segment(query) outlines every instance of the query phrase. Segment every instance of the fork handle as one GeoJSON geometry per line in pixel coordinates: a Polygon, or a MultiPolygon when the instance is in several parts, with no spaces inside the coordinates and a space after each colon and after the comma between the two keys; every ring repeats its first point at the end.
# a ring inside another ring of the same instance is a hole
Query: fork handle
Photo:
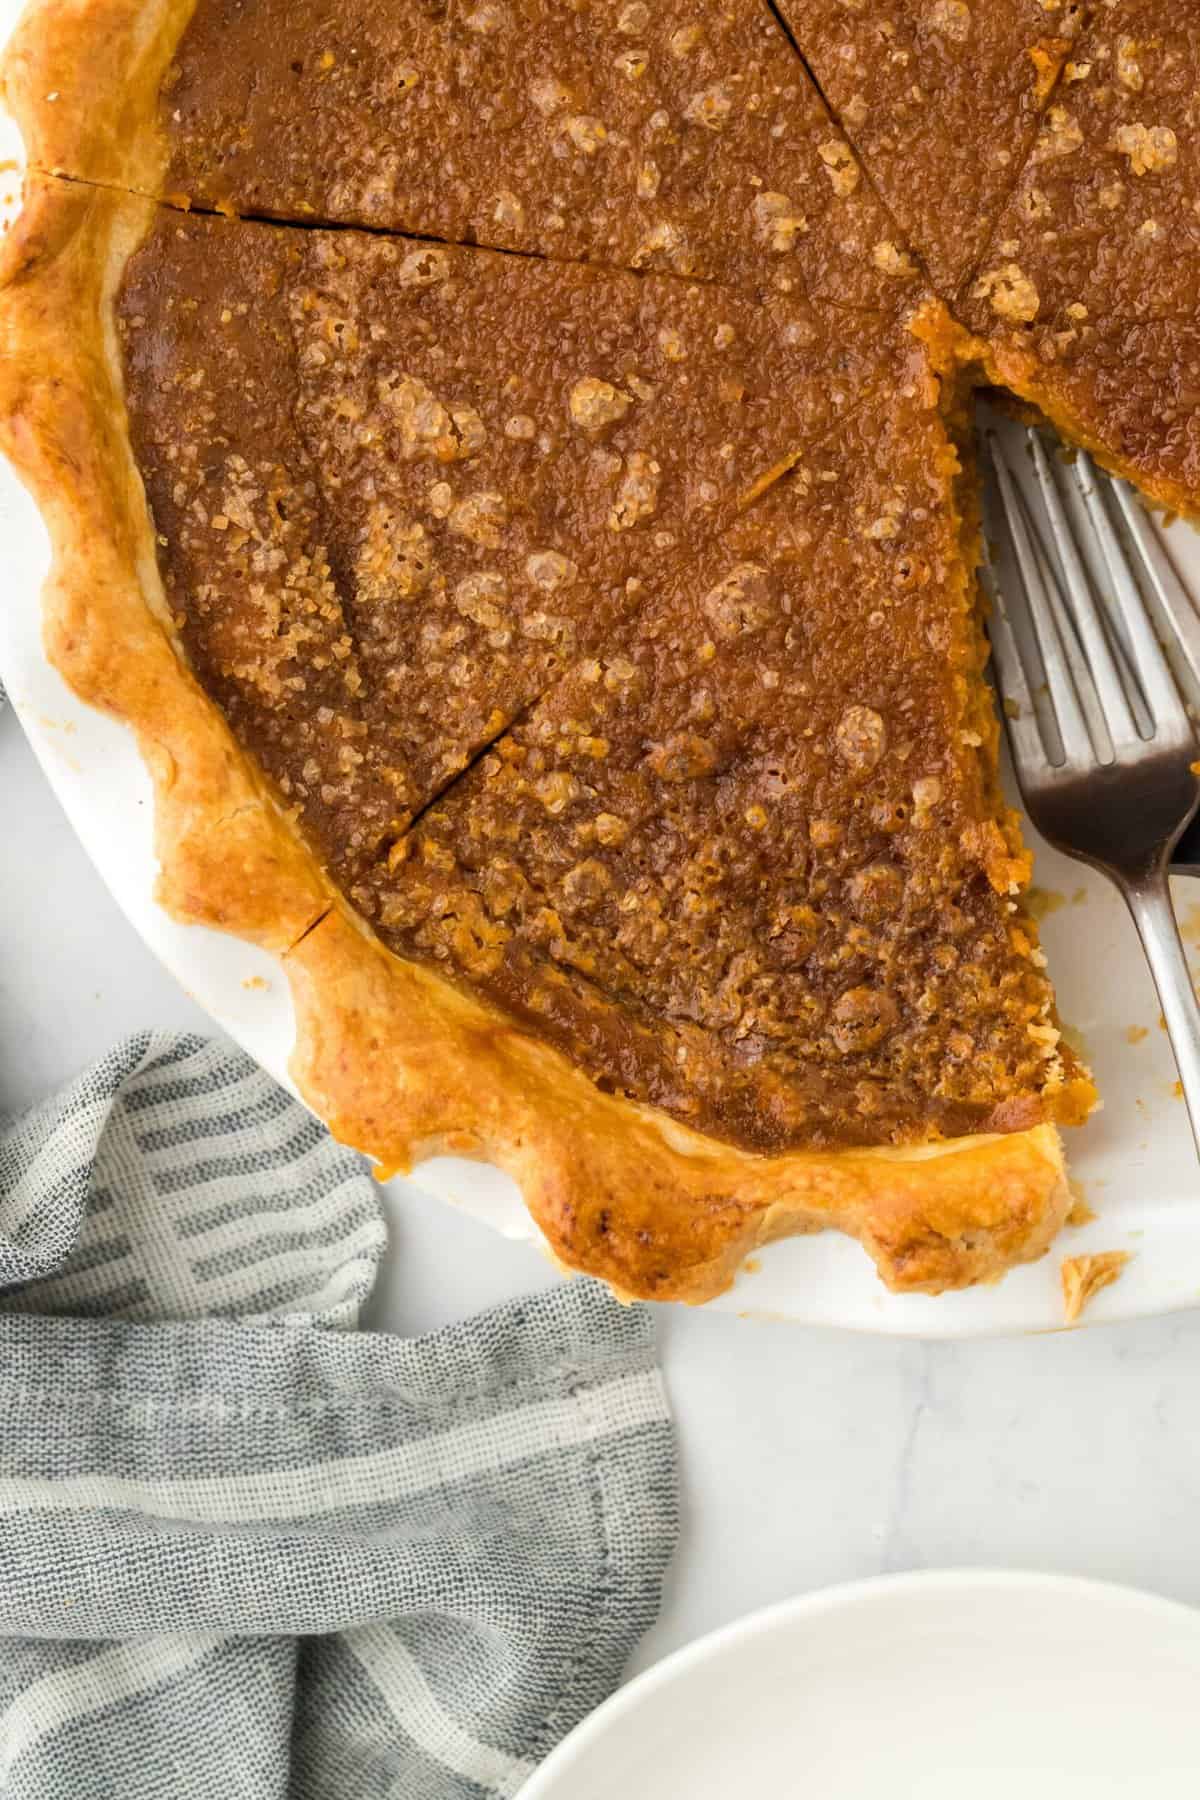
{"type": "Polygon", "coordinates": [[[1157,992],[1177,1065],[1197,1151],[1200,1156],[1200,1007],[1178,928],[1165,872],[1161,869],[1143,882],[1124,886],[1123,891],[1144,948],[1157,992]]]}

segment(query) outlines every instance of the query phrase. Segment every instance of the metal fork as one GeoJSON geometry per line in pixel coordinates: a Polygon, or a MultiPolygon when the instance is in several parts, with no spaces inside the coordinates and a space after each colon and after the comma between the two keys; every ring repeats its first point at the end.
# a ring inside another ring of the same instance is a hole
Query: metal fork
{"type": "Polygon", "coordinates": [[[1066,854],[1090,863],[1116,883],[1130,910],[1154,978],[1200,1155],[1200,1011],[1169,894],[1167,869],[1172,849],[1198,805],[1196,731],[1164,651],[1166,647],[1184,691],[1200,696],[1200,622],[1131,488],[1100,475],[1084,453],[1067,466],[1049,456],[1039,430],[1023,433],[1033,460],[1027,507],[1009,429],[1004,442],[996,431],[985,432],[984,528],[988,554],[983,573],[992,606],[989,631],[1018,782],[1029,817],[1042,835],[1066,854]],[[1033,521],[1041,513],[1046,529],[1039,533],[1033,521]]]}

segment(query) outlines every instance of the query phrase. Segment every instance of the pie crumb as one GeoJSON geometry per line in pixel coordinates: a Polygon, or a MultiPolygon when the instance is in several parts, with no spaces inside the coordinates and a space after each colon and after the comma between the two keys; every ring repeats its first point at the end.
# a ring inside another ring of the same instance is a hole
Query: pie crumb
{"type": "Polygon", "coordinates": [[[1132,1254],[1126,1251],[1111,1251],[1062,1259],[1061,1278],[1064,1300],[1064,1316],[1067,1324],[1074,1324],[1096,1295],[1119,1279],[1132,1254]]]}

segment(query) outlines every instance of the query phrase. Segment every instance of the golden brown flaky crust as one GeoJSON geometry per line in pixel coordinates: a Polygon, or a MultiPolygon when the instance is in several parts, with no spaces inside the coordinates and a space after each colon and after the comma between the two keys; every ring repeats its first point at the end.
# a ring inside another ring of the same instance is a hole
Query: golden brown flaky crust
{"type": "Polygon", "coordinates": [[[101,188],[30,176],[23,211],[5,244],[0,274],[0,443],[39,503],[52,543],[52,569],[43,595],[46,653],[83,698],[129,723],[155,779],[163,903],[178,916],[231,931],[276,950],[286,949],[331,902],[322,875],[274,805],[216,710],[176,655],[157,571],[152,528],[128,436],[111,304],[123,268],[154,212],[153,202],[101,188]]]}
{"type": "Polygon", "coordinates": [[[158,122],[159,94],[163,78],[193,11],[196,0],[31,0],[5,51],[0,89],[5,106],[21,127],[28,169],[74,177],[146,194],[159,195],[166,168],[167,146],[158,122]]]}
{"type": "MultiPolygon", "coordinates": [[[[602,1276],[622,1295],[702,1302],[729,1286],[746,1255],[769,1240],[832,1226],[859,1239],[892,1289],[935,1292],[992,1278],[1047,1249],[1071,1202],[1053,1126],[910,1148],[755,1155],[688,1131],[659,1113],[601,1092],[562,1056],[430,973],[387,952],[349,912],[193,677],[176,646],[157,571],[152,526],[129,442],[112,305],[123,267],[146,230],[153,204],[126,192],[34,175],[0,269],[0,442],[38,499],[50,531],[54,558],[44,597],[47,654],[80,695],[131,725],[155,779],[161,902],[178,918],[221,928],[279,952],[289,973],[298,1022],[293,1072],[302,1093],[337,1135],[397,1170],[441,1149],[489,1159],[513,1174],[551,1251],[563,1265],[602,1276]]],[[[73,155],[58,126],[29,118],[29,95],[54,77],[50,55],[77,65],[79,42],[101,10],[113,30],[95,46],[141,43],[139,146],[125,153],[150,191],[159,172],[145,98],[159,71],[168,8],[144,38],[134,30],[144,6],[43,8],[48,34],[40,49],[27,27],[18,47],[22,108],[34,161],[62,167],[73,155]]],[[[132,118],[112,100],[110,119],[132,118]]]]}
{"type": "Polygon", "coordinates": [[[1070,1204],[1057,1133],[1049,1124],[1010,1135],[977,1136],[918,1148],[755,1155],[689,1131],[655,1111],[602,1093],[562,1057],[428,972],[389,954],[340,908],[330,913],[286,958],[300,1026],[292,1070],[302,1090],[339,1138],[368,1148],[391,1170],[439,1149],[486,1158],[512,1173],[554,1256],[565,1265],[600,1275],[623,1295],[702,1302],[729,1286],[746,1255],[770,1240],[833,1226],[860,1240],[893,1290],[936,1292],[989,1279],[1047,1249],[1070,1204]]]}

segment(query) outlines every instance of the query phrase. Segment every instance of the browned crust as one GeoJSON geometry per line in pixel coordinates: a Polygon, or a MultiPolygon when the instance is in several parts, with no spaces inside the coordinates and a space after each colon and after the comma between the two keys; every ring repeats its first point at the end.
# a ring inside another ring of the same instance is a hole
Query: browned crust
{"type": "Polygon", "coordinates": [[[158,99],[163,77],[195,7],[195,0],[31,0],[5,51],[0,96],[21,129],[29,168],[153,194],[160,192],[168,149],[158,121],[158,99]]]}
{"type": "Polygon", "coordinates": [[[604,1094],[566,1060],[427,971],[387,953],[340,907],[323,920],[286,959],[300,1024],[292,1074],[336,1135],[377,1155],[388,1172],[441,1150],[488,1159],[512,1173],[552,1253],[566,1266],[600,1275],[623,1295],[701,1302],[728,1287],[747,1254],[777,1238],[834,1226],[860,1240],[893,1290],[935,1292],[994,1278],[1013,1264],[1044,1253],[1071,1203],[1054,1126],[917,1147],[758,1156],[688,1130],[652,1109],[604,1094]]]}
{"type": "Polygon", "coordinates": [[[1071,1203],[1054,1126],[920,1147],[756,1156],[686,1130],[654,1111],[602,1093],[563,1057],[432,974],[385,951],[350,914],[184,664],[165,609],[144,493],[130,450],[111,302],[124,265],[145,232],[153,204],[127,194],[34,176],[0,273],[0,441],[40,503],[50,531],[54,564],[45,592],[47,654],[82,697],[131,724],[155,779],[161,902],[178,918],[216,926],[284,953],[298,1019],[293,1071],[301,1091],[338,1136],[397,1169],[443,1148],[491,1159],[514,1175],[552,1252],[566,1266],[599,1275],[625,1295],[702,1301],[728,1287],[746,1254],[773,1238],[834,1226],[860,1239],[893,1289],[935,1292],[988,1279],[1047,1250],[1071,1203]]]}
{"type": "Polygon", "coordinates": [[[123,268],[154,214],[154,202],[103,189],[34,176],[27,179],[24,209],[5,245],[0,275],[0,443],[40,506],[51,539],[52,563],[43,598],[46,653],[82,698],[129,723],[154,777],[161,900],[177,917],[222,928],[273,949],[284,950],[329,906],[331,896],[318,869],[274,805],[220,715],[185,668],[173,644],[142,484],[131,453],[112,316],[112,299],[123,268]]]}

